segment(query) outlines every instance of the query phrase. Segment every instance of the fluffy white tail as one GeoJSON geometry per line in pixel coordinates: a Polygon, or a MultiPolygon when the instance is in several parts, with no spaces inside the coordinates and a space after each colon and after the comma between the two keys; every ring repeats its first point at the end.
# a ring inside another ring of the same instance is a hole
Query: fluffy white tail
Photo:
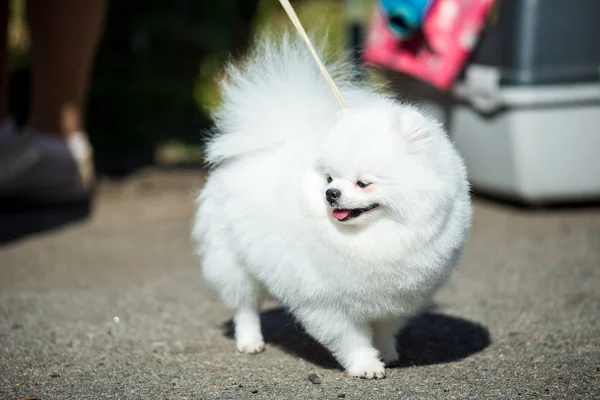
{"type": "MultiPolygon", "coordinates": [[[[215,164],[230,158],[279,145],[299,135],[305,134],[333,118],[340,107],[335,97],[305,44],[295,35],[285,33],[282,38],[276,41],[266,38],[259,41],[258,45],[244,64],[240,66],[230,63],[226,68],[227,76],[221,83],[222,103],[213,116],[216,126],[215,134],[208,142],[206,150],[206,161],[210,164],[215,164]]],[[[352,69],[341,61],[336,63],[324,63],[344,96],[356,89],[352,83],[352,69]]],[[[323,55],[323,47],[317,45],[317,51],[323,55]]]]}

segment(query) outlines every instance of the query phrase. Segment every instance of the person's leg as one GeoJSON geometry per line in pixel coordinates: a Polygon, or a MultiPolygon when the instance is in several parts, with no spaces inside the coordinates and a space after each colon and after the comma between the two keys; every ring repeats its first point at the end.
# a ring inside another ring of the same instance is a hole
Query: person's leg
{"type": "Polygon", "coordinates": [[[33,90],[30,115],[28,126],[32,131],[52,135],[59,135],[66,138],[69,134],[84,131],[84,113],[89,80],[92,71],[97,45],[102,32],[105,7],[104,0],[55,0],[51,1],[29,0],[26,5],[27,17],[31,41],[31,54],[33,78],[33,90]]]}
{"type": "Polygon", "coordinates": [[[0,198],[18,198],[29,199],[35,202],[63,202],[88,198],[94,178],[92,151],[85,133],[84,114],[88,85],[104,19],[104,0],[29,0],[26,4],[27,20],[30,34],[33,89],[30,113],[25,135],[20,135],[10,140],[4,140],[0,145],[0,198]]]}

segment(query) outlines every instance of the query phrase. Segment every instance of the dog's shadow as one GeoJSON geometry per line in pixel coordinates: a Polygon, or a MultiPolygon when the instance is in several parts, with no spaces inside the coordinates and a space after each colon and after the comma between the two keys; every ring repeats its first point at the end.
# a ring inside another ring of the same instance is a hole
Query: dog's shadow
{"type": "MultiPolygon", "coordinates": [[[[412,319],[408,324],[397,336],[397,346],[400,356],[398,367],[419,366],[450,362],[465,358],[486,348],[491,343],[489,332],[486,328],[478,324],[459,318],[432,312],[427,312],[412,319]]],[[[330,369],[340,369],[339,364],[326,349],[306,334],[302,328],[287,311],[281,308],[277,308],[266,311],[261,314],[261,322],[263,334],[266,343],[277,346],[285,351],[322,367],[330,369]]],[[[229,320],[223,324],[224,335],[232,339],[234,333],[233,322],[229,320]]]]}

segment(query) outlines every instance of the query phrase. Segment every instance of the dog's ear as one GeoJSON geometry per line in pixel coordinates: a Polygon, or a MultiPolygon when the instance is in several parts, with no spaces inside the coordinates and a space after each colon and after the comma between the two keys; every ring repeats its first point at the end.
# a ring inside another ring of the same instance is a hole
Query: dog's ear
{"type": "Polygon", "coordinates": [[[425,116],[417,110],[409,108],[402,109],[395,113],[395,117],[394,126],[406,139],[410,150],[417,152],[425,148],[430,141],[430,135],[429,124],[425,116]]]}

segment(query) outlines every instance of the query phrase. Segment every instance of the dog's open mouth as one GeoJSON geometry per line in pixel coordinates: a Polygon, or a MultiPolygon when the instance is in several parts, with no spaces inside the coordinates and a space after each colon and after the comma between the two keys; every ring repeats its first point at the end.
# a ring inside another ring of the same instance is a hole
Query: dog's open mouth
{"type": "Polygon", "coordinates": [[[376,208],[380,205],[378,204],[373,204],[365,208],[349,209],[345,209],[335,208],[332,213],[333,217],[339,221],[343,222],[359,217],[359,216],[376,208]]]}

